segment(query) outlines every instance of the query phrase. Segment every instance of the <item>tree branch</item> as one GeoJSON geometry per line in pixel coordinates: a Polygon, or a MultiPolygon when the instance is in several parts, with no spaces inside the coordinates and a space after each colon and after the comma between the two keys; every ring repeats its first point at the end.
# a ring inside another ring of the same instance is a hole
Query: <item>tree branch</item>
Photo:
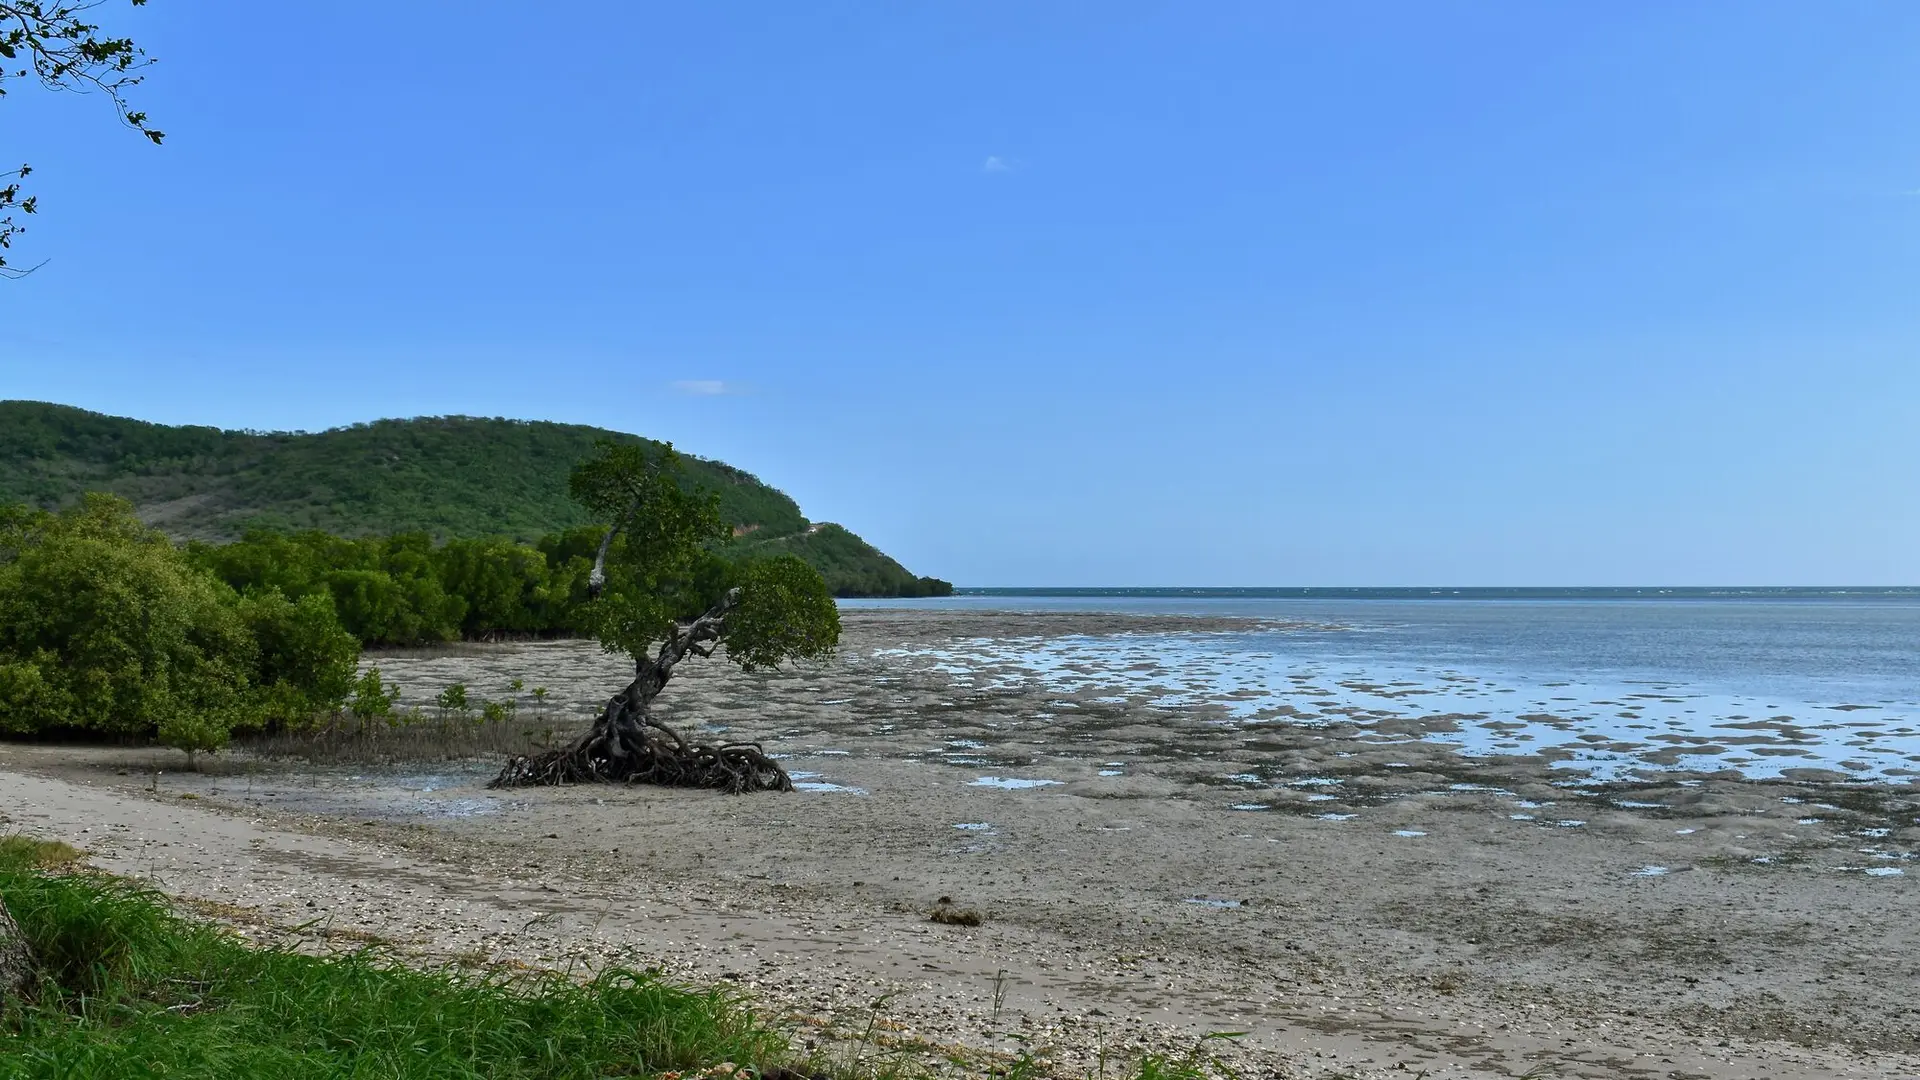
{"type": "Polygon", "coordinates": [[[606,580],[605,563],[611,544],[622,528],[622,523],[617,522],[609,528],[598,548],[588,581],[588,591],[589,599],[598,599],[604,590],[606,580]]]}
{"type": "MultiPolygon", "coordinates": [[[[158,145],[165,134],[149,125],[147,113],[130,109],[124,93],[144,80],[139,72],[153,62],[131,39],[102,36],[99,28],[82,17],[103,0],[0,0],[0,98],[7,96],[6,81],[33,76],[49,91],[101,92],[108,96],[121,120],[158,145]]],[[[32,171],[26,165],[12,173],[0,173],[0,180],[12,178],[0,191],[0,249],[0,278],[19,278],[37,268],[22,269],[8,265],[5,251],[26,227],[14,220],[11,209],[30,215],[36,212],[36,199],[30,196],[21,199],[19,180],[32,171]]],[[[132,0],[134,6],[142,6],[147,0],[132,0]]]]}
{"type": "Polygon", "coordinates": [[[663,644],[649,668],[659,685],[664,685],[673,667],[691,651],[706,657],[711,655],[712,647],[708,643],[717,642],[723,630],[726,616],[739,601],[740,589],[734,588],[729,590],[722,600],[690,623],[674,629],[663,644]],[[703,653],[698,650],[701,645],[709,645],[703,653]]]}

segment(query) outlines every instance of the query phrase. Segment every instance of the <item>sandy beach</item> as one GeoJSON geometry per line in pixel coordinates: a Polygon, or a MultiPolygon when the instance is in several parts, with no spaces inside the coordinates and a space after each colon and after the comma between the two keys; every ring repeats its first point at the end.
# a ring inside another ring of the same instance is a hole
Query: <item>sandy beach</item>
{"type": "MultiPolygon", "coordinates": [[[[1814,773],[1761,781],[1683,770],[1606,783],[1573,783],[1548,754],[1472,758],[1417,734],[1449,719],[1238,723],[1231,700],[1174,707],[1098,670],[1069,690],[983,665],[955,667],[953,653],[1008,642],[1232,630],[1235,620],[1154,616],[850,611],[840,657],[823,666],[751,676],[714,662],[688,671],[662,699],[670,723],[765,743],[803,784],[796,794],[736,797],[641,788],[485,789],[497,762],[309,767],[232,755],[200,774],[153,750],[0,745],[0,827],[77,843],[102,867],[138,877],[266,937],[301,925],[347,944],[375,938],[424,953],[564,966],[624,960],[734,984],[830,1040],[877,1017],[889,1045],[1031,1053],[1076,1076],[1143,1049],[1183,1049],[1208,1032],[1245,1032],[1209,1045],[1238,1068],[1269,1076],[1896,1077],[1920,1074],[1920,1015],[1908,989],[1920,971],[1920,902],[1904,864],[1920,841],[1915,794],[1904,785],[1845,783],[1814,773]],[[979,928],[932,925],[926,914],[942,896],[985,916],[979,928]]],[[[585,642],[552,642],[369,657],[417,703],[457,680],[488,696],[514,678],[552,692],[527,725],[567,731],[623,679],[619,663],[585,642]]]]}

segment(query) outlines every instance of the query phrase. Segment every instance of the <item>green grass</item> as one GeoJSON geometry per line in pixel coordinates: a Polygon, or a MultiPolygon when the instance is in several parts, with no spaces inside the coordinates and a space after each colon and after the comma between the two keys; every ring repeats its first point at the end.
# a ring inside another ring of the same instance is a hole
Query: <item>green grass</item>
{"type": "Polygon", "coordinates": [[[60,867],[75,863],[84,857],[83,852],[63,842],[38,840],[19,835],[0,836],[0,871],[17,868],[44,869],[60,867]]]}
{"type": "Polygon", "coordinates": [[[10,1006],[0,1018],[0,1078],[192,1077],[197,1078],[582,1078],[648,1076],[721,1063],[770,1064],[787,1055],[786,1042],[727,993],[680,988],[651,973],[613,968],[581,983],[552,973],[500,975],[453,968],[417,970],[375,950],[325,957],[247,945],[216,926],[180,918],[158,895],[128,882],[95,874],[46,872],[34,844],[13,839],[0,846],[0,891],[44,969],[41,988],[31,1004],[10,1006]]]}
{"type": "MultiPolygon", "coordinates": [[[[1003,1080],[1036,1080],[1048,1073],[1032,1055],[955,1059],[939,1070],[909,1054],[877,1054],[873,1035],[844,1037],[846,1054],[804,1057],[730,991],[688,989],[647,971],[611,967],[584,981],[549,972],[492,972],[457,966],[416,968],[377,948],[332,956],[250,944],[217,924],[181,917],[163,896],[138,884],[83,868],[82,853],[66,844],[0,836],[0,898],[18,922],[42,971],[39,987],[28,1001],[0,1001],[0,1080],[111,1080],[179,1077],[197,1080],[409,1080],[479,1078],[562,1080],[700,1074],[726,1062],[756,1073],[842,1080],[924,1080],[957,1073],[1003,1080]]],[[[1179,1057],[1150,1056],[1099,1077],[1134,1080],[1225,1080],[1235,1073],[1207,1050],[1224,1035],[1212,1035],[1179,1057]]]]}

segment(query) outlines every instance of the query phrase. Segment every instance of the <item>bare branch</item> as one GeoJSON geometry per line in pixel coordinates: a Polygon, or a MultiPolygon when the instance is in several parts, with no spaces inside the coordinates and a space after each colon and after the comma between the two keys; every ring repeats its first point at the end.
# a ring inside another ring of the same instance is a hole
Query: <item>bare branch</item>
{"type": "Polygon", "coordinates": [[[617,523],[607,531],[600,544],[588,580],[588,593],[590,599],[598,599],[604,590],[606,581],[605,562],[612,543],[621,530],[621,524],[617,523]]]}

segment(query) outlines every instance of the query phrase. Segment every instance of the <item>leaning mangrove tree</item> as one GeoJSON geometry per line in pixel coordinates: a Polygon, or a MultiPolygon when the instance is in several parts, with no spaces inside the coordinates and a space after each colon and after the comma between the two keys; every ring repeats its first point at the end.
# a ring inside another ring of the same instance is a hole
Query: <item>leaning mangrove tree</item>
{"type": "Polygon", "coordinates": [[[605,523],[588,580],[587,626],[605,649],[632,658],[635,677],[609,699],[588,731],[563,748],[511,759],[492,782],[495,787],[610,781],[714,788],[731,792],[792,789],[788,774],[755,743],[705,743],[691,740],[654,714],[654,704],[683,660],[720,655],[749,672],[777,667],[787,661],[825,658],[839,640],[838,611],[821,574],[793,555],[733,563],[721,553],[730,531],[721,517],[717,494],[692,489],[672,448],[604,442],[570,474],[570,494],[605,523]]]}

